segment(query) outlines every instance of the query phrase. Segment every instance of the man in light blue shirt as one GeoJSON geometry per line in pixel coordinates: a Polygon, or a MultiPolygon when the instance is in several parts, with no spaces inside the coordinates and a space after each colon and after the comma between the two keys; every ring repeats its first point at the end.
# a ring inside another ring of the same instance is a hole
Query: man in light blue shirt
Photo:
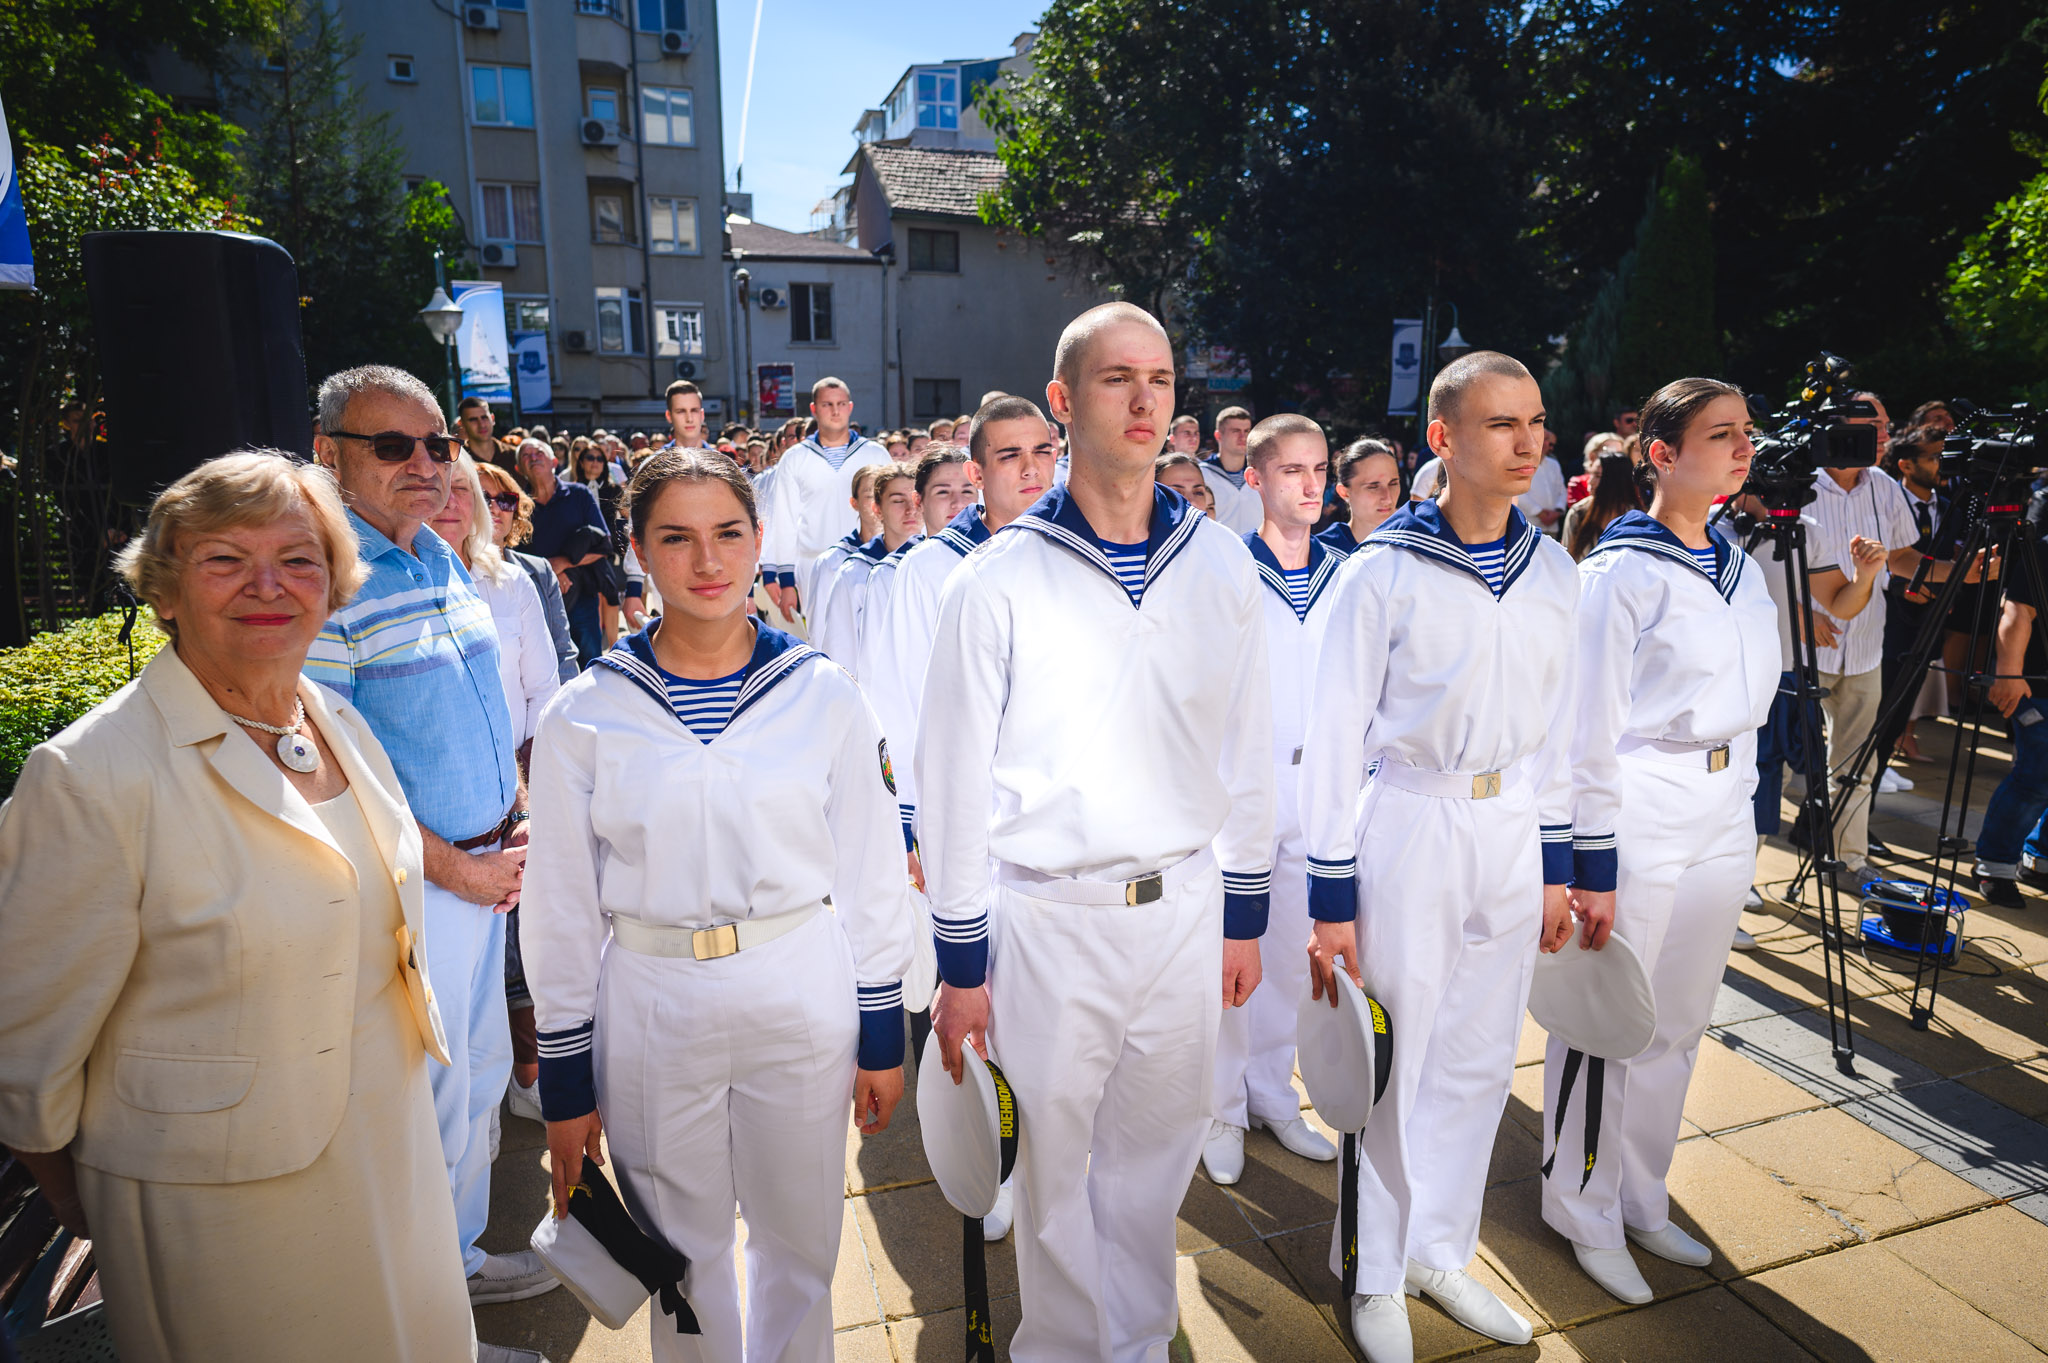
{"type": "MultiPolygon", "coordinates": [[[[391,759],[424,840],[427,973],[445,1025],[453,1065],[429,1068],[472,1304],[518,1300],[552,1288],[557,1282],[531,1252],[489,1256],[476,1245],[488,1219],[491,1121],[510,1077],[511,1053],[503,978],[506,910],[517,902],[525,853],[525,799],[514,760],[515,738],[498,672],[496,631],[457,556],[425,523],[446,504],[457,443],[448,435],[431,391],[404,371],[370,365],[336,374],[321,384],[316,452],[340,483],[370,576],[356,598],[327,621],[308,656],[305,672],[361,711],[391,759]]],[[[478,1360],[533,1360],[539,1355],[480,1344],[478,1360]]]]}

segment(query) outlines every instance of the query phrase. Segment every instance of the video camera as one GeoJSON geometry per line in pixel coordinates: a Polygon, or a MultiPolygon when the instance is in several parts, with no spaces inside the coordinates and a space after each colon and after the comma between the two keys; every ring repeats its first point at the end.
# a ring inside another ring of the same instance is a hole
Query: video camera
{"type": "Polygon", "coordinates": [[[2029,484],[2044,470],[2042,434],[2048,431],[2048,414],[2021,403],[2002,411],[1972,407],[1969,403],[1951,402],[1951,407],[1962,415],[1958,424],[1944,439],[1940,468],[1955,500],[1982,498],[1984,514],[2010,514],[2018,504],[2026,501],[2029,484]]]}
{"type": "Polygon", "coordinates": [[[1745,492],[1753,494],[1774,511],[1793,511],[1815,500],[1814,473],[1823,468],[1861,468],[1875,465],[1878,451],[1875,405],[1848,397],[1852,365],[1832,353],[1824,352],[1807,364],[1800,398],[1777,416],[1759,419],[1778,423],[1775,429],[1753,435],[1755,454],[1745,492]]]}

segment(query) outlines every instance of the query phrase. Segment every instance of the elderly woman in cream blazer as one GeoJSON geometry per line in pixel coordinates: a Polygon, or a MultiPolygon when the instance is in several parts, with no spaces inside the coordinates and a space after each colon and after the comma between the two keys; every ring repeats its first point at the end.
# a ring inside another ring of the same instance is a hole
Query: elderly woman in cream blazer
{"type": "Polygon", "coordinates": [[[361,717],[298,675],[320,624],[357,589],[362,573],[336,488],[326,471],[265,451],[215,458],[164,491],[119,567],[173,639],[129,686],[32,754],[0,819],[0,1140],[24,1160],[66,1225],[94,1241],[112,1333],[123,1363],[469,1359],[474,1337],[425,1064],[446,1055],[421,943],[421,843],[389,761],[361,717]]]}

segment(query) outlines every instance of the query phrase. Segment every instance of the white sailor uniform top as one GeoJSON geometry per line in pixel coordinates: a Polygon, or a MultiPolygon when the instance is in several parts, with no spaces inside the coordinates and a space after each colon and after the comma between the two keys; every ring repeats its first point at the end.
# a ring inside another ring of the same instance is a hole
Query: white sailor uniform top
{"type": "Polygon", "coordinates": [[[1571,873],[1571,779],[1568,765],[1577,589],[1576,568],[1566,551],[1511,509],[1494,586],[1485,563],[1458,538],[1433,500],[1398,509],[1345,563],[1338,577],[1307,727],[1300,786],[1309,866],[1311,915],[1344,923],[1356,918],[1357,807],[1370,763],[1384,759],[1435,773],[1502,773],[1535,786],[1545,884],[1569,884],[1571,873]]]}
{"type": "Polygon", "coordinates": [[[775,466],[776,475],[761,514],[765,526],[761,568],[782,586],[800,585],[807,591],[815,589],[814,563],[836,539],[858,525],[858,516],[850,504],[852,477],[863,466],[891,461],[885,447],[861,435],[851,435],[847,445],[826,450],[814,434],[792,446],[775,466]]]}
{"type": "Polygon", "coordinates": [[[1302,751],[1308,705],[1315,679],[1315,667],[1335,595],[1332,588],[1345,556],[1312,537],[1307,565],[1299,570],[1284,570],[1271,549],[1257,533],[1243,536],[1267,591],[1263,595],[1263,610],[1270,663],[1274,762],[1281,767],[1294,767],[1302,751]]]}
{"type": "Polygon", "coordinates": [[[1141,586],[1135,603],[1067,489],[1058,487],[965,559],[945,584],[919,719],[920,850],[932,899],[940,974],[953,987],[978,987],[986,975],[990,857],[1045,876],[1127,881],[1158,873],[1211,846],[1222,868],[1227,938],[1261,936],[1268,910],[1274,798],[1268,677],[1259,578],[1242,541],[1165,487],[1155,487],[1141,586]]]}
{"type": "Polygon", "coordinates": [[[872,602],[864,622],[861,665],[863,686],[897,760],[898,805],[907,850],[915,844],[915,768],[917,720],[938,617],[940,594],[947,580],[972,551],[991,538],[980,505],[965,507],[945,528],[919,542],[903,559],[878,617],[872,602]]]}
{"type": "Polygon", "coordinates": [[[1575,885],[1588,891],[1612,891],[1617,881],[1616,829],[1623,789],[1620,752],[1645,743],[1731,749],[1727,762],[1753,782],[1755,733],[1766,720],[1779,683],[1778,617],[1759,565],[1717,530],[1710,530],[1712,570],[1668,528],[1639,509],[1616,518],[1580,565],[1578,693],[1572,751],[1575,885]]]}
{"type": "Polygon", "coordinates": [[[722,731],[704,738],[670,700],[671,678],[656,664],[650,641],[658,623],[622,641],[559,693],[543,713],[532,751],[530,789],[533,829],[521,900],[521,937],[539,1037],[543,1108],[551,1121],[584,1115],[596,1106],[591,1048],[601,961],[613,911],[656,924],[700,928],[793,912],[826,901],[851,944],[861,1012],[858,1063],[863,1069],[888,1069],[902,1063],[901,979],[913,960],[915,927],[897,838],[891,763],[878,726],[851,677],[821,654],[780,631],[757,624],[756,645],[722,731]]]}

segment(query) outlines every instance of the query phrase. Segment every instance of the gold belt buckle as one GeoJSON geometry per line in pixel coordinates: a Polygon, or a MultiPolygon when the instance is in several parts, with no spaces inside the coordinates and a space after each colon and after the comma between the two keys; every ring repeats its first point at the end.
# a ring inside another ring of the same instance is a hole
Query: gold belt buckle
{"type": "Polygon", "coordinates": [[[1710,773],[1715,773],[1725,770],[1728,765],[1730,752],[1729,746],[1725,744],[1707,751],[1707,768],[1710,773]]]}
{"type": "Polygon", "coordinates": [[[1126,905],[1135,906],[1155,902],[1163,897],[1163,879],[1161,875],[1155,874],[1126,883],[1126,905]]]}
{"type": "Polygon", "coordinates": [[[1497,797],[1501,791],[1501,774],[1498,770],[1472,776],[1471,799],[1487,799],[1497,797]]]}
{"type": "Polygon", "coordinates": [[[695,931],[692,936],[693,956],[699,961],[720,958],[736,954],[739,949],[736,924],[727,924],[716,927],[695,931]]]}

